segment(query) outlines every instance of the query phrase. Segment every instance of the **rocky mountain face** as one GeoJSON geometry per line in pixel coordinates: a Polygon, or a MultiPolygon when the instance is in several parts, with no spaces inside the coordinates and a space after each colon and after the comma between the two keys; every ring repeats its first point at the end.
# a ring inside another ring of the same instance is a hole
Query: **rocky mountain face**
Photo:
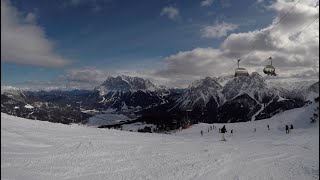
{"type": "Polygon", "coordinates": [[[261,103],[265,103],[270,101],[276,94],[277,93],[273,90],[275,89],[270,88],[262,77],[258,74],[254,74],[248,77],[235,77],[228,81],[224,87],[222,92],[227,100],[233,99],[235,97],[244,93],[245,93],[254,99],[261,103]]]}
{"type": "Polygon", "coordinates": [[[12,103],[17,102],[20,102],[27,103],[28,100],[27,99],[26,95],[20,90],[16,88],[5,86],[7,87],[1,87],[1,95],[6,98],[8,98],[4,101],[7,103],[11,103],[10,101],[12,101],[12,103]]]}
{"type": "Polygon", "coordinates": [[[205,122],[219,122],[223,123],[230,122],[236,122],[262,119],[270,117],[280,112],[287,110],[304,106],[307,100],[311,100],[318,96],[319,93],[318,82],[308,86],[307,83],[301,83],[295,86],[299,89],[294,88],[290,89],[284,86],[267,83],[258,73],[254,73],[248,77],[231,77],[229,76],[217,78],[208,78],[196,81],[190,85],[176,102],[176,106],[182,110],[185,109],[193,109],[193,114],[197,114],[197,116],[205,122]],[[223,85],[219,84],[220,81],[223,85]]]}
{"type": "Polygon", "coordinates": [[[69,124],[70,123],[86,122],[91,117],[103,113],[109,113],[122,114],[137,122],[137,121],[155,124],[165,129],[167,128],[172,129],[182,126],[188,122],[191,123],[203,122],[214,123],[238,122],[263,119],[268,118],[280,112],[287,110],[304,106],[307,101],[319,96],[319,82],[309,82],[297,84],[293,87],[269,82],[256,73],[248,77],[239,77],[227,76],[215,78],[208,77],[191,83],[186,89],[168,89],[162,86],[158,86],[143,78],[125,76],[109,77],[99,86],[92,90],[54,91],[22,91],[12,88],[1,88],[1,111],[10,114],[31,119],[39,119],[69,124]]]}
{"type": "Polygon", "coordinates": [[[222,89],[222,86],[215,80],[209,77],[204,78],[206,79],[198,80],[196,81],[189,85],[189,86],[184,92],[180,98],[176,101],[176,107],[180,109],[188,109],[200,106],[206,106],[206,105],[209,101],[209,100],[213,98],[216,103],[219,104],[223,102],[224,101],[223,97],[221,93],[222,89]]]}
{"type": "Polygon", "coordinates": [[[262,105],[261,104],[246,93],[242,93],[244,94],[238,95],[234,98],[225,102],[222,106],[218,108],[218,111],[216,121],[219,122],[224,123],[229,122],[227,123],[234,122],[241,122],[250,121],[253,115],[260,109],[262,105]]]}
{"type": "Polygon", "coordinates": [[[149,81],[138,77],[120,76],[115,77],[110,77],[102,84],[94,89],[88,100],[104,109],[111,108],[115,109],[118,111],[126,111],[130,109],[133,110],[154,106],[159,104],[163,104],[167,102],[166,98],[170,93],[166,88],[154,85],[149,81]]]}

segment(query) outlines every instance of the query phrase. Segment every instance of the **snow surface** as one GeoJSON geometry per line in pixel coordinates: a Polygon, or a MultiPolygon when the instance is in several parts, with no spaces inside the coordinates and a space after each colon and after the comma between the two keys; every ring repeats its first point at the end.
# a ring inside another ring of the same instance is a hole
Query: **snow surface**
{"type": "MultiPolygon", "coordinates": [[[[1,113],[1,179],[149,179],[178,180],[193,179],[238,180],[242,179],[249,180],[278,179],[284,180],[319,179],[319,123],[313,124],[309,123],[315,104],[305,107],[287,111],[276,115],[269,119],[251,122],[226,124],[227,132],[226,137],[227,141],[220,141],[220,135],[217,129],[207,132],[208,127],[212,124],[197,124],[188,129],[168,135],[162,134],[137,133],[110,129],[100,129],[87,127],[79,125],[66,125],[25,119],[12,116],[1,113]],[[295,129],[289,134],[285,134],[284,124],[293,124],[295,129]],[[231,128],[234,132],[234,137],[229,134],[231,128]],[[200,137],[200,130],[204,130],[204,135],[200,137]],[[270,125],[271,130],[267,130],[266,124],[270,125]],[[257,131],[253,132],[254,127],[257,131]]],[[[214,124],[218,129],[224,124],[214,124]]]]}
{"type": "Polygon", "coordinates": [[[26,104],[25,107],[26,108],[30,109],[34,108],[32,105],[26,104]]]}

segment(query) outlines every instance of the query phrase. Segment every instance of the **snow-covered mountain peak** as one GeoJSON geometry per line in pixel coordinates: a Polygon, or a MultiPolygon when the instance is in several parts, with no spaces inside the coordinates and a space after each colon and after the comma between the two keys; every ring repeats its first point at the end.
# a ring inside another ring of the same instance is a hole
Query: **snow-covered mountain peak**
{"type": "Polygon", "coordinates": [[[268,79],[267,82],[269,85],[275,88],[281,87],[287,90],[304,90],[308,89],[311,85],[317,82],[317,80],[288,80],[290,79],[282,80],[272,80],[268,79]]]}
{"type": "Polygon", "coordinates": [[[226,83],[233,78],[234,78],[234,75],[229,75],[225,76],[215,77],[213,79],[217,82],[222,86],[225,86],[226,83]]]}
{"type": "Polygon", "coordinates": [[[24,101],[22,102],[26,101],[26,97],[22,90],[18,88],[10,86],[1,86],[1,95],[4,95],[10,98],[14,99],[18,101],[24,101]]]}
{"type": "Polygon", "coordinates": [[[122,75],[121,76],[113,77],[108,77],[106,81],[103,82],[100,86],[96,88],[100,93],[102,95],[109,93],[107,92],[117,91],[126,92],[128,91],[135,92],[139,90],[142,91],[148,91],[155,92],[162,88],[160,88],[155,85],[148,80],[138,77],[133,77],[122,75]]]}
{"type": "Polygon", "coordinates": [[[319,93],[319,81],[315,83],[310,86],[309,86],[308,90],[312,92],[319,93]]]}
{"type": "Polygon", "coordinates": [[[8,93],[13,93],[19,91],[19,89],[15,87],[11,86],[1,86],[1,94],[8,93]]]}
{"type": "Polygon", "coordinates": [[[246,77],[235,77],[228,81],[226,85],[224,87],[222,92],[225,96],[227,100],[231,99],[239,95],[240,94],[246,93],[255,99],[260,102],[263,102],[266,97],[268,99],[276,94],[275,90],[269,86],[263,78],[257,73],[255,73],[250,76],[246,77]]]}
{"type": "Polygon", "coordinates": [[[204,78],[206,79],[197,80],[190,84],[188,88],[184,91],[183,95],[177,100],[177,106],[180,108],[191,108],[195,106],[204,106],[208,103],[211,98],[214,98],[217,104],[220,104],[223,98],[222,97],[220,91],[222,90],[222,86],[214,79],[209,77],[204,78]]]}
{"type": "Polygon", "coordinates": [[[214,79],[209,77],[204,78],[206,79],[197,80],[192,83],[189,85],[188,89],[192,89],[207,88],[212,88],[219,89],[223,87],[214,79]]]}

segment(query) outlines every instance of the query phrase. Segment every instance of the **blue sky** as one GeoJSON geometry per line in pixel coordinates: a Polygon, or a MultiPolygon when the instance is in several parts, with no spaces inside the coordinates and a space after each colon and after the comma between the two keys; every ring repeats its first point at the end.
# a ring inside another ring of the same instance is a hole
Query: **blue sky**
{"type": "Polygon", "coordinates": [[[278,13],[273,9],[267,7],[275,1],[240,0],[188,0],[143,0],[139,1],[121,0],[62,0],[52,1],[30,0],[6,0],[1,2],[1,7],[5,3],[9,10],[15,9],[19,14],[18,19],[27,19],[30,14],[31,24],[43,30],[45,40],[49,41],[52,46],[51,54],[58,55],[62,61],[68,60],[68,64],[47,66],[42,63],[26,63],[22,57],[21,61],[13,61],[10,56],[1,57],[1,84],[18,85],[27,81],[51,81],[71,70],[86,68],[102,69],[106,71],[129,70],[134,71],[166,68],[167,64],[165,59],[180,52],[192,51],[197,48],[210,48],[219,49],[229,34],[255,31],[266,27],[271,24],[278,13]],[[205,27],[218,25],[223,23],[232,27],[223,35],[214,35],[204,36],[205,27]]]}

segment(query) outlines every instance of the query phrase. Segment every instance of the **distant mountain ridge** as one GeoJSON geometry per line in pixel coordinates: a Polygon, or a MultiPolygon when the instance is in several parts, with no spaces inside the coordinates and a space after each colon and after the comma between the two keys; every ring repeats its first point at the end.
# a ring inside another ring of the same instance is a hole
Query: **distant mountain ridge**
{"type": "Polygon", "coordinates": [[[169,89],[163,86],[155,85],[151,81],[138,77],[121,76],[109,77],[100,85],[90,90],[85,90],[63,91],[59,90],[51,91],[22,91],[16,88],[1,87],[1,111],[6,113],[28,118],[33,119],[47,119],[53,122],[71,123],[78,122],[84,122],[90,117],[96,114],[110,112],[119,114],[123,114],[135,120],[163,124],[183,124],[186,120],[186,110],[190,111],[188,117],[194,121],[190,123],[201,122],[234,122],[256,120],[270,117],[279,112],[303,106],[307,100],[311,100],[319,95],[319,81],[315,82],[300,82],[295,84],[295,86],[281,85],[281,83],[274,83],[267,81],[257,73],[253,73],[248,77],[235,77],[231,76],[213,77],[207,77],[193,82],[185,89],[169,89]],[[88,114],[89,111],[95,112],[92,114],[88,114]]]}

